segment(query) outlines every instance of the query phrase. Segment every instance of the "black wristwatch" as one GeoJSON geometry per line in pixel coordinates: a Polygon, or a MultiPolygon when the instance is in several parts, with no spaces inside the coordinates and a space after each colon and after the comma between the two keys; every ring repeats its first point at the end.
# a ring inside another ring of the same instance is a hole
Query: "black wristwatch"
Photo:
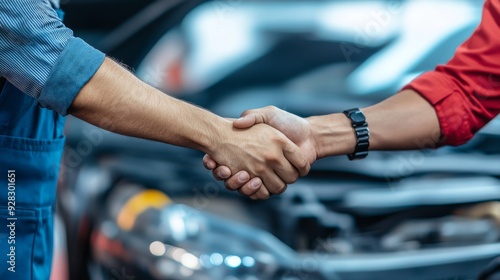
{"type": "Polygon", "coordinates": [[[349,160],[354,160],[361,159],[365,158],[368,154],[369,142],[369,137],[370,135],[368,125],[365,117],[363,113],[357,108],[346,110],[342,112],[350,119],[352,123],[352,127],[354,128],[357,140],[356,146],[354,151],[351,155],[347,155],[349,160]]]}

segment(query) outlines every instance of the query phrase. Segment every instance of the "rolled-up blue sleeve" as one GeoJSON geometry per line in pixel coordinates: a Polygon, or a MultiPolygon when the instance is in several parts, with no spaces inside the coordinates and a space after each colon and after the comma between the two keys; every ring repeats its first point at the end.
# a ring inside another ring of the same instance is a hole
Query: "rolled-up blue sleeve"
{"type": "Polygon", "coordinates": [[[48,0],[12,0],[6,1],[0,0],[0,76],[4,77],[11,83],[25,93],[37,99],[40,105],[56,111],[64,115],[81,89],[95,73],[104,60],[105,55],[80,39],[73,36],[73,32],[63,24],[48,0]]]}

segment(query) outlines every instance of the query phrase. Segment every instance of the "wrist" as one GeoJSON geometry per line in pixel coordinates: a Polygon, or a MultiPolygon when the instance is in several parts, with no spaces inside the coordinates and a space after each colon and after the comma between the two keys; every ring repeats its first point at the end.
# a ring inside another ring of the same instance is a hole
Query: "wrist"
{"type": "Polygon", "coordinates": [[[231,121],[220,117],[215,117],[217,118],[207,123],[207,133],[208,133],[207,137],[202,138],[200,143],[201,147],[201,151],[207,154],[212,155],[216,154],[224,144],[225,139],[231,138],[230,134],[234,129],[231,121]]]}
{"type": "Polygon", "coordinates": [[[338,113],[339,114],[334,114],[322,116],[315,116],[307,118],[307,119],[311,125],[317,156],[318,159],[330,156],[350,154],[354,152],[356,144],[356,136],[354,132],[350,121],[344,114],[338,113]]]}
{"type": "MultiPolygon", "coordinates": [[[[171,103],[169,107],[177,110],[171,110],[171,118],[178,118],[183,115],[185,116],[180,119],[178,124],[173,128],[174,134],[177,134],[180,140],[180,146],[182,146],[198,150],[211,156],[213,156],[215,151],[219,151],[221,145],[223,145],[223,140],[227,138],[232,126],[231,122],[206,110],[172,98],[169,98],[171,103]]],[[[172,135],[172,129],[171,127],[169,133],[164,133],[165,137],[172,135]]],[[[168,141],[163,142],[170,143],[168,141]]]]}

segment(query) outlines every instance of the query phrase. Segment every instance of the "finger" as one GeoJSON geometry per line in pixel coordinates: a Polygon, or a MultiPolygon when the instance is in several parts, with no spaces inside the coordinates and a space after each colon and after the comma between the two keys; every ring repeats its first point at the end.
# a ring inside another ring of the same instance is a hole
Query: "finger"
{"type": "Polygon", "coordinates": [[[203,162],[204,166],[206,169],[211,170],[215,169],[217,167],[217,163],[207,154],[205,154],[203,158],[203,162]]]}
{"type": "Polygon", "coordinates": [[[283,153],[285,157],[296,169],[299,173],[300,176],[304,176],[308,174],[310,170],[310,164],[309,162],[297,146],[291,142],[289,142],[283,150],[283,153]]]}
{"type": "Polygon", "coordinates": [[[231,177],[231,170],[226,166],[219,166],[213,170],[212,173],[213,177],[218,180],[225,180],[231,177]]]}
{"type": "Polygon", "coordinates": [[[266,188],[270,194],[280,194],[285,191],[287,186],[285,182],[272,170],[268,170],[270,171],[266,171],[263,175],[259,175],[262,180],[264,185],[268,187],[266,188]]]}
{"type": "Polygon", "coordinates": [[[270,196],[270,194],[267,188],[261,187],[257,192],[257,193],[249,197],[252,199],[257,200],[264,200],[269,198],[270,196]]]}
{"type": "Polygon", "coordinates": [[[285,159],[284,158],[283,162],[274,168],[275,173],[287,184],[292,184],[296,182],[300,175],[297,169],[289,162],[285,159]]]}
{"type": "Polygon", "coordinates": [[[232,190],[238,190],[246,184],[250,179],[250,175],[245,171],[240,171],[225,181],[225,185],[227,189],[232,190]]]}
{"type": "Polygon", "coordinates": [[[259,188],[264,187],[260,178],[254,177],[256,178],[253,178],[241,187],[238,191],[241,194],[247,196],[251,196],[255,194],[259,191],[259,188]]]}

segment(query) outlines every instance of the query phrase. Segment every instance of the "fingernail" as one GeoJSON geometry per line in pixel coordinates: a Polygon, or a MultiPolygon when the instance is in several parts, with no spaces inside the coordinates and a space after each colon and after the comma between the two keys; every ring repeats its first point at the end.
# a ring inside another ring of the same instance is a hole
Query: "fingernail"
{"type": "Polygon", "coordinates": [[[259,182],[256,180],[255,180],[251,182],[250,185],[252,188],[257,188],[259,186],[259,182]]]}
{"type": "Polygon", "coordinates": [[[227,177],[227,175],[225,171],[219,171],[218,174],[218,176],[223,178],[227,177]]]}
{"type": "Polygon", "coordinates": [[[238,178],[240,182],[246,182],[248,179],[248,177],[246,173],[243,173],[239,174],[238,178]]]}

